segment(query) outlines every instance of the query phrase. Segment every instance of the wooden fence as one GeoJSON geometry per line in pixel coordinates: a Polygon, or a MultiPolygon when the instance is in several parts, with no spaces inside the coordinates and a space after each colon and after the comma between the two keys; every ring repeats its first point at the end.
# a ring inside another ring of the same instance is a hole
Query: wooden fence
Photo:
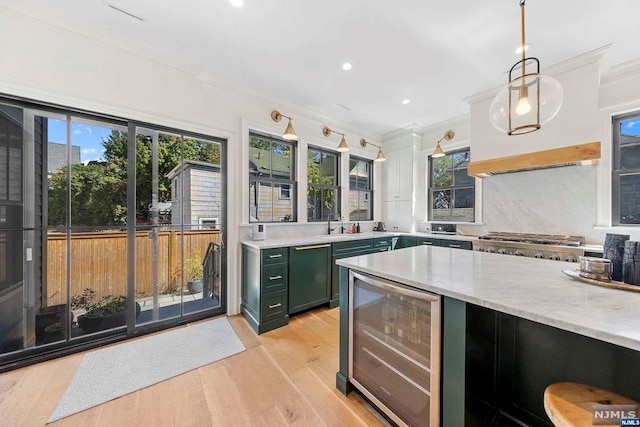
{"type": "MultiPolygon", "coordinates": [[[[71,295],[79,295],[86,287],[95,290],[95,299],[106,295],[126,295],[127,277],[127,232],[95,233],[73,233],[71,237],[71,295]]],[[[167,293],[180,288],[186,282],[180,276],[181,268],[182,244],[184,244],[184,260],[196,259],[202,262],[209,242],[220,243],[220,232],[216,230],[181,231],[162,231],[157,233],[157,282],[160,293],[167,293]]],[[[48,235],[46,293],[47,305],[66,303],[67,293],[67,248],[66,235],[48,235]]],[[[152,295],[154,286],[153,274],[154,256],[154,240],[149,232],[138,232],[135,237],[136,257],[136,295],[139,297],[152,295]]]]}

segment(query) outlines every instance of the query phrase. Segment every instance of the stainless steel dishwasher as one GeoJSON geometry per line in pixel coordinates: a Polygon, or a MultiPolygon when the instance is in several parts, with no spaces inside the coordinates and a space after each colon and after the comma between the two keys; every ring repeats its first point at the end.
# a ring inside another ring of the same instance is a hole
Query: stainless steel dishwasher
{"type": "Polygon", "coordinates": [[[439,426],[440,413],[440,296],[376,277],[350,271],[349,278],[349,381],[391,419],[400,425],[423,426],[439,426]]]}

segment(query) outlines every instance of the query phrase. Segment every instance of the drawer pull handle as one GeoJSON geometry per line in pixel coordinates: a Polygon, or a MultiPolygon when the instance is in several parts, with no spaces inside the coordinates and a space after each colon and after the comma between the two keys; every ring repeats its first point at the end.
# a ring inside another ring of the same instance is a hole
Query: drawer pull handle
{"type": "Polygon", "coordinates": [[[449,247],[454,248],[459,248],[462,246],[458,244],[450,244],[449,247]]]}
{"type": "Polygon", "coordinates": [[[274,255],[269,255],[269,257],[270,259],[279,258],[283,256],[282,254],[276,254],[274,255]]]}
{"type": "Polygon", "coordinates": [[[433,242],[422,242],[423,245],[433,245],[433,242]]]}
{"type": "Polygon", "coordinates": [[[388,244],[388,242],[386,241],[382,241],[378,242],[379,245],[388,244]]]}
{"type": "Polygon", "coordinates": [[[269,280],[275,280],[282,279],[282,276],[280,275],[276,275],[278,276],[269,276],[269,280]]]}
{"type": "Polygon", "coordinates": [[[332,245],[328,244],[321,244],[323,245],[318,245],[299,247],[295,247],[296,252],[297,251],[322,248],[330,247],[332,245]]]}
{"type": "Polygon", "coordinates": [[[269,309],[272,309],[277,308],[282,306],[282,303],[276,303],[278,304],[269,305],[269,309]]]}

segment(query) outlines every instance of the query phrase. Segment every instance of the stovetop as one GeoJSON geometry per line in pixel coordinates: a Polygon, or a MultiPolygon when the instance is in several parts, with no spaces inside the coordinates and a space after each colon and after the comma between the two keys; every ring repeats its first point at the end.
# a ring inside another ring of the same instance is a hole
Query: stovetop
{"type": "Polygon", "coordinates": [[[534,234],[526,233],[488,232],[489,234],[479,237],[479,239],[491,241],[510,242],[516,242],[547,245],[553,245],[577,247],[582,245],[584,242],[584,236],[566,235],[534,234]]]}

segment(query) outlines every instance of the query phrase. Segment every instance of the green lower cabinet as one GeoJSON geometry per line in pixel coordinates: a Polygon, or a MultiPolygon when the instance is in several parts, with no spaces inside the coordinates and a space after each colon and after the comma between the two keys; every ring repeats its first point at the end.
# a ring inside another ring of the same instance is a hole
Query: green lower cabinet
{"type": "Polygon", "coordinates": [[[370,239],[362,239],[364,240],[359,240],[343,242],[337,242],[332,244],[331,269],[331,293],[330,308],[338,307],[339,303],[340,291],[339,268],[336,264],[336,260],[355,256],[370,254],[374,252],[373,243],[374,241],[370,239]]]}
{"type": "Polygon", "coordinates": [[[289,317],[287,312],[288,304],[289,256],[289,247],[260,250],[243,244],[242,295],[241,313],[256,332],[260,334],[287,324],[289,317]]]}
{"type": "Polygon", "coordinates": [[[297,246],[290,248],[289,261],[289,278],[288,313],[291,314],[329,302],[331,291],[331,270],[330,266],[331,258],[331,244],[322,244],[320,245],[297,246]]]}
{"type": "Polygon", "coordinates": [[[417,238],[413,236],[399,236],[397,242],[396,249],[406,248],[409,247],[413,247],[417,245],[417,238]]]}

